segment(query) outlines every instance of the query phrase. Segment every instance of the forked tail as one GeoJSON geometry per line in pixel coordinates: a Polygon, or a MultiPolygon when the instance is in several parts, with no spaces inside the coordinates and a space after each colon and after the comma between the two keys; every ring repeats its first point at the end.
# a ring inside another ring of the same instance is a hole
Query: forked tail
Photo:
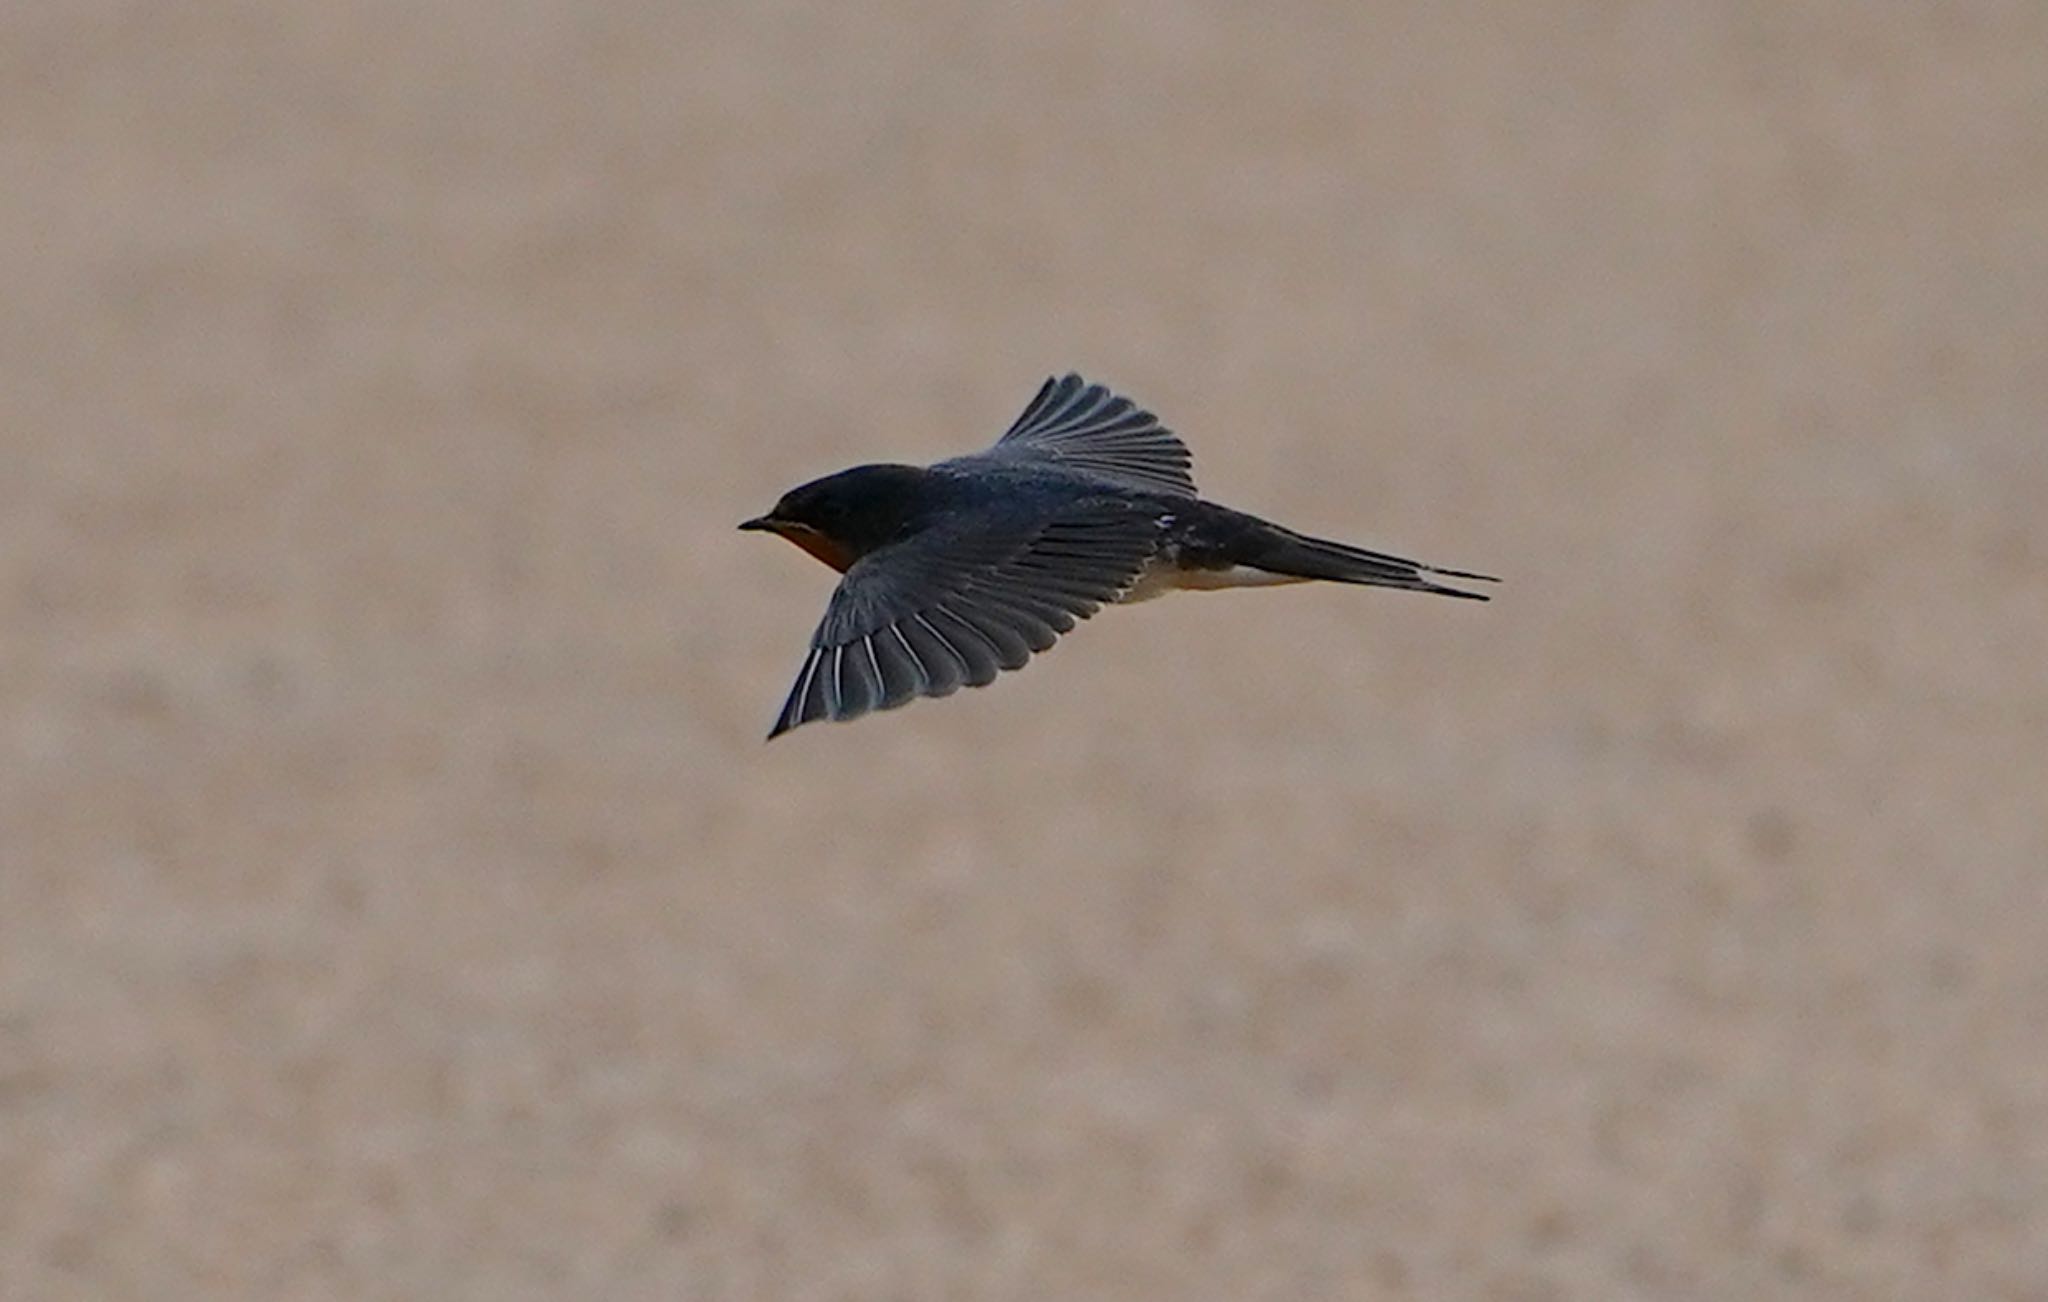
{"type": "Polygon", "coordinates": [[[1409,560],[1297,533],[1269,523],[1257,536],[1253,555],[1247,558],[1250,564],[1267,571],[1302,578],[1411,590],[1475,600],[1489,600],[1488,595],[1434,582],[1430,576],[1479,582],[1499,582],[1495,576],[1430,566],[1409,560]]]}

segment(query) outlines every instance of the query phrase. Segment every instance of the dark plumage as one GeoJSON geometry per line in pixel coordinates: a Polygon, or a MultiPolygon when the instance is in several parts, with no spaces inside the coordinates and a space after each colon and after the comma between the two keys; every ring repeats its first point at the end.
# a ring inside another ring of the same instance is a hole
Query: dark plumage
{"type": "Polygon", "coordinates": [[[993,448],[924,468],[890,464],[857,466],[790,490],[769,513],[739,526],[778,533],[844,573],[770,738],[816,718],[844,719],[992,681],[1001,670],[1018,668],[1104,604],[1158,595],[1162,591],[1328,580],[1484,600],[1484,595],[1437,583],[1428,576],[1491,582],[1490,576],[1444,569],[1304,535],[1196,497],[1186,446],[1131,401],[1072,374],[1048,381],[993,448]]]}

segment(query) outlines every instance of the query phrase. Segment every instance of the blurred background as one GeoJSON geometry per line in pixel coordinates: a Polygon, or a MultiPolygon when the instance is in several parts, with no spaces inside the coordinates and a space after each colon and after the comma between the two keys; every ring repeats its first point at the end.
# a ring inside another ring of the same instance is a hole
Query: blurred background
{"type": "Polygon", "coordinates": [[[73,2],[0,13],[0,1295],[26,1299],[1975,1298],[2048,1297],[2048,366],[2048,10],[2035,3],[956,4],[73,2]],[[1109,613],[997,688],[762,744],[834,577],[792,548],[732,529],[792,484],[864,459],[934,460],[989,443],[1048,373],[1072,367],[1122,387],[1187,436],[1208,494],[1302,528],[1507,578],[1490,607],[1333,587],[1185,597],[1109,613]]]}

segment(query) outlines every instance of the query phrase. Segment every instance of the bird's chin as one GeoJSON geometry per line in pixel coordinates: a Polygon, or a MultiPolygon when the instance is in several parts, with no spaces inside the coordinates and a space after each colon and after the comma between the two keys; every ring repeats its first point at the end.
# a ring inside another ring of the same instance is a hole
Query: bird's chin
{"type": "Polygon", "coordinates": [[[780,535],[834,570],[844,573],[856,558],[850,549],[816,530],[805,527],[778,529],[780,535]]]}
{"type": "Polygon", "coordinates": [[[743,530],[771,532],[795,545],[835,570],[844,573],[857,557],[849,548],[809,525],[767,517],[742,522],[739,528],[743,530]]]}

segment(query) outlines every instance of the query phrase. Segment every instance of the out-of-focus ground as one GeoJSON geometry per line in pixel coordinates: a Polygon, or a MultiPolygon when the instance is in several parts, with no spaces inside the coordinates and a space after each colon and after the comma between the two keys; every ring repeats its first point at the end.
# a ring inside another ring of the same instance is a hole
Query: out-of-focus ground
{"type": "Polygon", "coordinates": [[[0,1296],[24,1299],[2042,1299],[2048,1286],[2048,15],[2039,4],[950,5],[98,3],[11,6],[0,32],[0,1296]],[[953,455],[991,440],[1046,372],[1072,367],[1117,382],[1186,433],[1213,496],[1312,529],[1508,578],[1490,607],[1328,587],[1174,599],[1104,616],[995,689],[761,745],[832,579],[794,549],[731,529],[792,483],[859,460],[953,455]]]}

